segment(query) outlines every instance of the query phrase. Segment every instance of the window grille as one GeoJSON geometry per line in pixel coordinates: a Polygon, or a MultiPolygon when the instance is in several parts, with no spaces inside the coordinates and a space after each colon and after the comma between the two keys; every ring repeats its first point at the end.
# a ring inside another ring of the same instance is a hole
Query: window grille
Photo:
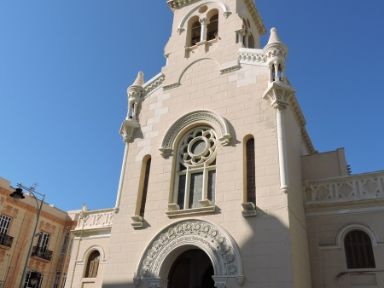
{"type": "Polygon", "coordinates": [[[255,173],[255,155],[254,142],[254,138],[251,138],[247,140],[246,145],[246,186],[247,198],[247,202],[250,202],[256,205],[256,194],[255,173]]]}
{"type": "Polygon", "coordinates": [[[371,239],[366,233],[360,230],[353,230],[346,235],[344,239],[344,244],[348,269],[371,268],[375,268],[375,262],[371,239]]]}
{"type": "Polygon", "coordinates": [[[99,265],[100,257],[100,253],[96,250],[89,255],[86,268],[85,275],[86,278],[96,278],[97,276],[99,265]]]}

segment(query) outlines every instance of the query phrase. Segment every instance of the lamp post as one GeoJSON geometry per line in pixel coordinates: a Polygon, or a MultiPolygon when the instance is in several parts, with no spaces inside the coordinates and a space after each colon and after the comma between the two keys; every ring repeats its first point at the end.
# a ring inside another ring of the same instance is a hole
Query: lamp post
{"type": "Polygon", "coordinates": [[[16,188],[15,191],[10,194],[10,197],[21,200],[25,198],[25,196],[23,192],[23,189],[29,192],[29,194],[33,197],[36,202],[36,223],[35,223],[33,232],[31,240],[29,244],[28,252],[25,261],[23,269],[21,281],[19,287],[22,288],[24,287],[24,283],[26,279],[27,268],[29,260],[31,256],[32,248],[35,235],[36,237],[36,232],[40,217],[41,212],[43,205],[45,197],[45,194],[40,193],[36,191],[36,185],[29,187],[27,187],[19,183],[16,188]],[[42,198],[40,199],[37,198],[36,194],[40,196],[42,198]]]}

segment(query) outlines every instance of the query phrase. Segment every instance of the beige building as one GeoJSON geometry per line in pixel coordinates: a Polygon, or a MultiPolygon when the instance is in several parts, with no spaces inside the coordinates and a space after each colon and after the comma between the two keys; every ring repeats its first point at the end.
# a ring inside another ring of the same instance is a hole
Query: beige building
{"type": "Polygon", "coordinates": [[[67,213],[45,203],[43,204],[31,252],[31,256],[28,260],[26,277],[25,282],[21,284],[23,268],[28,255],[28,250],[32,237],[36,219],[37,208],[41,202],[36,203],[33,197],[26,195],[26,199],[15,200],[9,196],[15,190],[6,179],[0,178],[0,287],[5,288],[25,287],[60,288],[64,286],[69,259],[70,231],[74,223],[67,213]]]}
{"type": "Polygon", "coordinates": [[[168,4],[174,15],[172,30],[165,51],[167,62],[158,75],[145,82],[142,72],[128,89],[128,114],[121,127],[125,150],[116,207],[106,210],[73,212],[77,220],[66,288],[93,287],[145,287],[196,288],[201,287],[294,288],[380,288],[384,287],[384,228],[383,224],[384,172],[350,176],[343,149],[322,153],[316,151],[306,130],[304,117],[285,71],[288,48],[278,37],[276,29],[271,29],[269,42],[262,48],[259,37],[267,31],[252,0],[168,0],[168,4]]]}

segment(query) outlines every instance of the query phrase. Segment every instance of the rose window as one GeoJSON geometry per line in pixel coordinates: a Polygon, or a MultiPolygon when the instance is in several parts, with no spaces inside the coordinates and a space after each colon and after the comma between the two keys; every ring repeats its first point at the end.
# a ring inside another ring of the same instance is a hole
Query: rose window
{"type": "Polygon", "coordinates": [[[180,153],[179,158],[180,163],[186,167],[195,167],[204,165],[207,161],[208,163],[213,161],[215,157],[217,142],[216,135],[213,129],[206,127],[200,127],[193,130],[184,137],[181,143],[179,153],[180,153]]]}

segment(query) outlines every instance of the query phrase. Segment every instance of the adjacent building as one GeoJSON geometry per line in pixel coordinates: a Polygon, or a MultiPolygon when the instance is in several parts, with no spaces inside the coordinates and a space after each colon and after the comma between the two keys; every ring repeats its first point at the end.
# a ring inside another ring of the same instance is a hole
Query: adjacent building
{"type": "Polygon", "coordinates": [[[70,252],[70,232],[74,223],[66,212],[45,203],[43,204],[40,219],[37,228],[37,232],[34,236],[31,256],[28,260],[26,277],[25,282],[21,286],[22,274],[24,265],[27,260],[28,249],[31,242],[34,226],[35,226],[37,207],[41,204],[32,197],[27,195],[25,199],[19,200],[11,199],[10,194],[15,190],[6,179],[0,178],[0,287],[4,288],[27,287],[39,287],[60,288],[64,287],[70,252]]]}

